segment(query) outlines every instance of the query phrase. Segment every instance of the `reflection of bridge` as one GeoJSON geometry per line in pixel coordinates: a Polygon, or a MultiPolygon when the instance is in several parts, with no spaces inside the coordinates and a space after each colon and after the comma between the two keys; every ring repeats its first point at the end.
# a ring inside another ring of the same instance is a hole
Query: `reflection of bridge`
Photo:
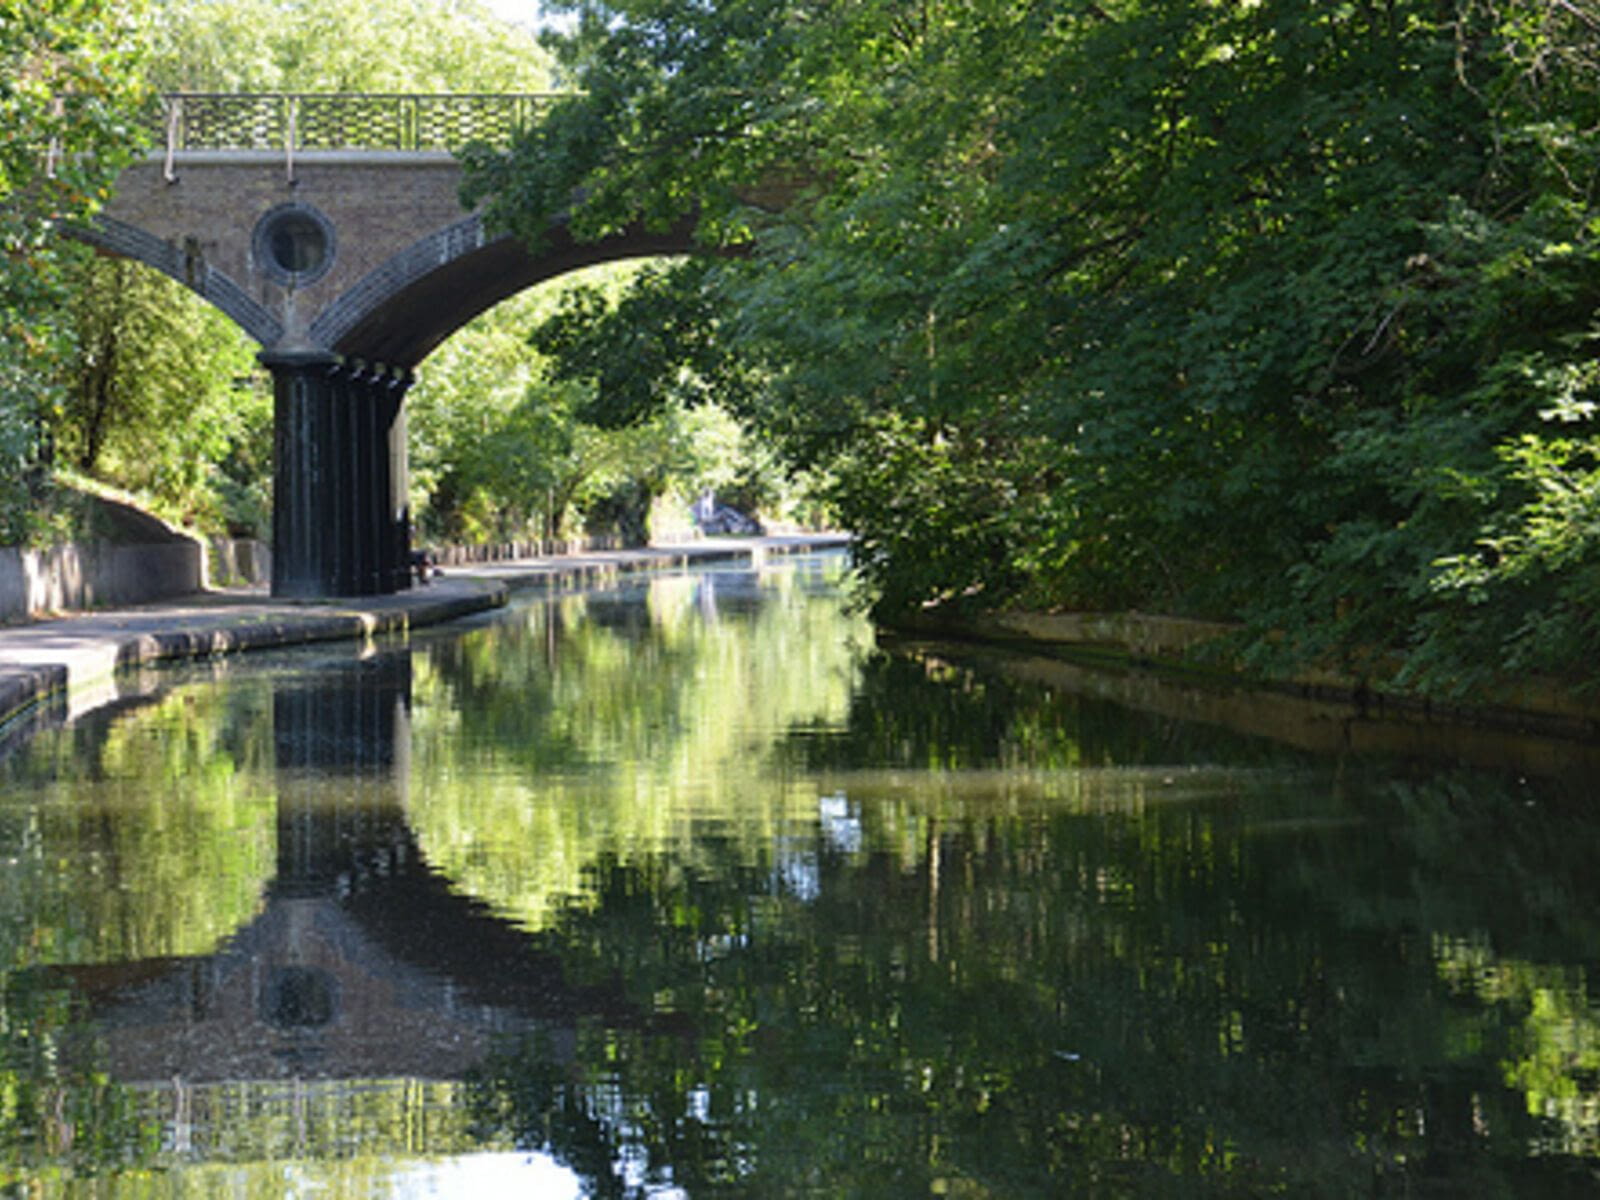
{"type": "Polygon", "coordinates": [[[299,1079],[459,1078],[484,1057],[498,1034],[540,1030],[556,1053],[571,1052],[575,1024],[585,1015],[627,1025],[644,1018],[628,1008],[619,988],[579,988],[566,981],[560,960],[477,901],[457,892],[426,864],[405,819],[410,661],[403,651],[281,684],[273,704],[278,785],[278,866],[261,913],[211,956],[60,968],[84,995],[103,1037],[111,1076],[126,1083],[261,1081],[299,1079]]]}
{"type": "Polygon", "coordinates": [[[517,291],[570,270],[620,258],[688,252],[688,231],[630,231],[580,246],[558,222],[536,255],[515,239],[495,234],[460,204],[461,167],[451,152],[473,142],[502,143],[546,111],[553,96],[188,95],[166,97],[152,155],[127,170],[94,227],[75,234],[109,253],[139,260],[167,274],[215,304],[261,345],[261,360],[274,377],[276,403],[273,592],[289,596],[376,594],[407,587],[408,516],[403,398],[419,363],[459,326],[517,291]]]}

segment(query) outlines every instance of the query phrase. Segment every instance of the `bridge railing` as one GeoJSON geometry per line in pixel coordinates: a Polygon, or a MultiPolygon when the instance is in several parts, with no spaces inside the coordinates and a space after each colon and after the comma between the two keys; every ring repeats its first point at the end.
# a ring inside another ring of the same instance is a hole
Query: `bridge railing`
{"type": "Polygon", "coordinates": [[[410,151],[452,151],[477,141],[505,146],[518,131],[538,122],[563,95],[557,93],[471,94],[185,93],[163,95],[152,123],[155,142],[168,156],[185,151],[271,151],[290,154],[328,150],[410,151]]]}

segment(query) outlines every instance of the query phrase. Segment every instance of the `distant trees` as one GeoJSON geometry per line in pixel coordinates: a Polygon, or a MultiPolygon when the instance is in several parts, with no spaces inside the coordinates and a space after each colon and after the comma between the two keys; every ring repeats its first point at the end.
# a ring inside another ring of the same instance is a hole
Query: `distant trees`
{"type": "MultiPolygon", "coordinates": [[[[715,5],[575,3],[576,28],[556,49],[583,91],[510,153],[477,158],[473,186],[495,221],[530,238],[576,193],[573,228],[582,234],[697,215],[704,241],[750,251],[679,275],[729,374],[760,384],[728,393],[795,463],[825,468],[885,618],[927,602],[1086,608],[1133,605],[1248,621],[1256,655],[1341,660],[1364,649],[1398,650],[1397,677],[1432,687],[1467,687],[1507,671],[1568,673],[1600,651],[1600,444],[1595,431],[1594,315],[1600,303],[1600,79],[1594,6],[1539,0],[1201,5],[1164,0],[1015,4],[976,0],[860,5],[751,0],[715,5]]],[[[609,420],[637,420],[705,359],[705,337],[675,328],[672,353],[634,362],[655,372],[609,420]]],[[[623,323],[661,331],[667,309],[638,301],[608,319],[604,341],[629,342],[623,323]]],[[[593,342],[568,332],[549,348],[594,378],[593,342]]]]}
{"type": "MultiPolygon", "coordinates": [[[[542,325],[566,296],[605,312],[636,267],[600,267],[506,302],[465,327],[429,359],[407,401],[411,446],[412,510],[424,539],[464,543],[605,536],[631,541],[689,530],[688,510],[693,497],[708,487],[733,502],[774,515],[790,515],[797,495],[778,464],[715,400],[692,405],[676,397],[653,407],[638,423],[607,428],[602,418],[613,393],[608,380],[553,373],[543,340],[529,346],[528,329],[542,325]]],[[[630,376],[633,348],[615,347],[617,374],[630,376]]]]}
{"type": "Polygon", "coordinates": [[[326,91],[407,92],[542,91],[552,86],[552,61],[530,29],[499,20],[482,0],[353,0],[335,5],[311,0],[157,0],[148,71],[156,88],[175,91],[326,91]]]}

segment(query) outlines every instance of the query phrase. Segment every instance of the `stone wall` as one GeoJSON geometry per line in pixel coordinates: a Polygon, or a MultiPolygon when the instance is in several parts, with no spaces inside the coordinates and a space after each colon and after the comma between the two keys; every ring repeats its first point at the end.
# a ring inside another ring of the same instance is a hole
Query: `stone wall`
{"type": "Polygon", "coordinates": [[[252,539],[213,539],[206,544],[186,536],[175,536],[159,544],[71,543],[40,550],[0,549],[0,623],[14,623],[70,611],[133,605],[199,593],[209,587],[269,587],[272,557],[266,544],[252,539]]]}
{"type": "Polygon", "coordinates": [[[210,587],[271,587],[271,551],[266,543],[253,539],[212,538],[207,545],[208,559],[207,582],[210,587]]]}
{"type": "Polygon", "coordinates": [[[106,543],[67,544],[40,550],[0,549],[0,621],[15,622],[64,611],[134,604],[195,593],[203,589],[205,576],[204,552],[200,543],[186,539],[159,545],[121,545],[106,543]]]}

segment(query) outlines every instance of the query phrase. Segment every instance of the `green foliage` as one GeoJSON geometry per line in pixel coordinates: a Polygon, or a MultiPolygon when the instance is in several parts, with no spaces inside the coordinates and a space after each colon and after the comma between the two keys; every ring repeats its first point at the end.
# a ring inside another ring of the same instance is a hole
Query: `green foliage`
{"type": "Polygon", "coordinates": [[[743,381],[734,408],[773,436],[791,461],[834,470],[884,617],[961,594],[987,605],[1136,606],[1248,621],[1261,661],[1332,659],[1388,650],[1403,682],[1461,689],[1502,673],[1570,669],[1600,652],[1590,581],[1600,536],[1590,489],[1593,317],[1600,288],[1600,72],[1590,6],[1542,1],[1330,5],[1301,0],[1209,5],[1143,0],[1071,8],[966,2],[809,6],[774,0],[707,6],[643,0],[573,5],[581,21],[556,49],[584,93],[508,154],[476,156],[471,189],[493,220],[530,238],[567,208],[580,235],[697,216],[705,244],[746,252],[624,304],[609,318],[578,305],[543,335],[564,372],[617,381],[604,395],[618,420],[663,403],[687,367],[708,360],[743,381]],[[605,342],[645,352],[604,359],[605,342]]]}
{"type": "Polygon", "coordinates": [[[60,398],[52,366],[65,351],[67,334],[59,319],[61,249],[51,230],[56,223],[84,220],[106,196],[108,187],[138,142],[130,117],[143,96],[136,67],[144,5],[94,0],[3,0],[0,4],[0,180],[0,543],[27,542],[40,532],[38,507],[46,492],[50,418],[60,398]]]}
{"type": "MultiPolygon", "coordinates": [[[[461,330],[432,356],[407,402],[412,443],[413,510],[426,537],[463,542],[566,539],[583,533],[637,543],[667,531],[661,508],[683,512],[677,523],[686,530],[689,499],[708,488],[768,511],[783,509],[787,496],[776,461],[747,435],[720,402],[722,394],[705,379],[678,372],[672,390],[642,398],[629,390],[635,382],[653,388],[658,376],[646,367],[673,359],[669,332],[638,336],[625,357],[610,356],[596,335],[612,323],[593,326],[573,314],[607,314],[634,267],[601,267],[502,304],[461,330]],[[549,353],[581,346],[582,363],[549,353]],[[590,372],[602,363],[607,373],[597,381],[590,372]],[[527,330],[532,325],[539,329],[530,348],[527,330]]],[[[663,280],[672,273],[659,265],[642,269],[647,280],[663,280]]],[[[669,304],[651,308],[654,315],[673,315],[669,304]]]]}
{"type": "Polygon", "coordinates": [[[268,468],[272,417],[270,393],[256,368],[251,345],[223,314],[167,278],[129,261],[84,257],[68,276],[75,347],[55,436],[58,462],[89,475],[113,479],[172,519],[199,528],[264,535],[271,513],[263,489],[252,495],[268,468]]]}
{"type": "Polygon", "coordinates": [[[498,19],[480,0],[372,0],[335,4],[304,0],[159,0],[149,76],[163,90],[214,91],[408,92],[543,91],[551,86],[551,60],[530,30],[498,19]]]}
{"type": "Polygon", "coordinates": [[[614,428],[640,422],[664,408],[716,403],[735,408],[754,385],[730,341],[717,328],[717,298],[709,282],[707,260],[651,262],[629,278],[623,294],[581,284],[563,292],[560,309],[549,315],[532,331],[531,344],[552,362],[552,378],[591,385],[593,394],[580,415],[598,426],[614,428]]]}

